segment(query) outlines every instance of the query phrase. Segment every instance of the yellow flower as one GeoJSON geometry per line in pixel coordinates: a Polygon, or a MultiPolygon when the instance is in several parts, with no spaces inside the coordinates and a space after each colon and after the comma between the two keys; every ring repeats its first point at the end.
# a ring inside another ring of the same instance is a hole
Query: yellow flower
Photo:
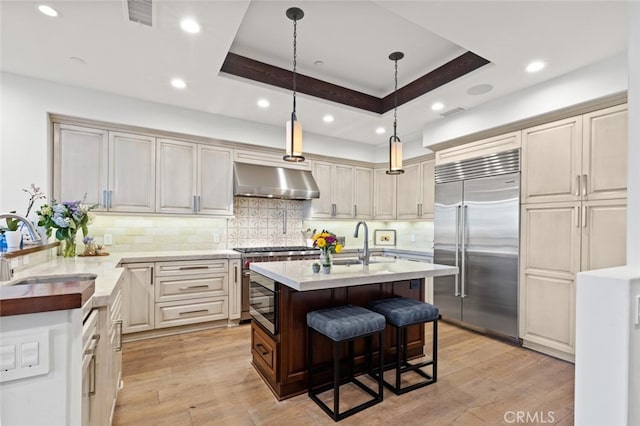
{"type": "Polygon", "coordinates": [[[315,241],[322,236],[320,235],[322,234],[318,233],[316,234],[312,237],[313,241],[315,241]]]}
{"type": "Polygon", "coordinates": [[[318,247],[321,248],[325,247],[326,245],[326,240],[324,238],[320,237],[321,238],[318,238],[316,242],[318,247]]]}
{"type": "Polygon", "coordinates": [[[341,244],[337,244],[335,247],[335,253],[341,253],[342,249],[343,248],[341,244]]]}
{"type": "Polygon", "coordinates": [[[330,236],[331,234],[327,232],[323,232],[322,234],[321,232],[321,237],[325,238],[330,236]]]}

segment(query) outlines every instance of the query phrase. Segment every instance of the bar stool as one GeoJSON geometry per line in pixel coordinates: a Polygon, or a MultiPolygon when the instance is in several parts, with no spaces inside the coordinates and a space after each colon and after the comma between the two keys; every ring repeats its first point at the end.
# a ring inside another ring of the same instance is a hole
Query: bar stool
{"type": "MultiPolygon", "coordinates": [[[[385,316],[387,323],[396,328],[396,355],[395,364],[387,369],[395,368],[395,386],[384,380],[385,385],[398,395],[429,385],[437,381],[437,325],[439,314],[439,307],[410,298],[397,297],[369,302],[368,308],[385,316]],[[431,360],[416,364],[412,364],[407,361],[407,327],[411,325],[433,322],[433,339],[431,360]],[[402,388],[401,383],[401,375],[412,371],[422,376],[424,380],[402,388]],[[420,369],[432,364],[432,374],[429,375],[420,369]]],[[[383,371],[379,376],[384,376],[383,371]]]]}
{"type": "Polygon", "coordinates": [[[383,357],[385,320],[384,316],[358,306],[346,305],[314,311],[307,314],[308,336],[308,395],[317,404],[336,422],[383,401],[383,377],[377,377],[378,388],[377,392],[364,385],[361,381],[354,377],[354,339],[366,337],[367,365],[371,372],[372,345],[371,340],[373,335],[378,334],[380,351],[379,364],[380,369],[384,367],[383,357]],[[329,338],[333,344],[333,382],[314,389],[313,382],[313,373],[320,369],[313,368],[313,339],[314,331],[329,338]],[[373,398],[341,413],[339,407],[340,384],[354,383],[373,398]],[[346,379],[340,380],[340,347],[343,342],[348,342],[348,374],[346,379]],[[333,411],[320,399],[317,395],[333,388],[333,411]]]}

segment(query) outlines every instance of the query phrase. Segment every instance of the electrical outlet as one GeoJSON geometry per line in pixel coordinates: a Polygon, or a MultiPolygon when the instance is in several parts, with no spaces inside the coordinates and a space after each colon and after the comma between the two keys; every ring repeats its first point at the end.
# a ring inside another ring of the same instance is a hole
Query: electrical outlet
{"type": "Polygon", "coordinates": [[[213,235],[213,242],[216,243],[220,243],[220,235],[216,233],[214,234],[213,235]]]}
{"type": "Polygon", "coordinates": [[[410,236],[410,240],[411,242],[415,242],[416,241],[416,237],[415,234],[411,234],[410,236]]]}
{"type": "Polygon", "coordinates": [[[104,234],[104,245],[112,245],[113,243],[113,239],[112,234],[104,234]]]}

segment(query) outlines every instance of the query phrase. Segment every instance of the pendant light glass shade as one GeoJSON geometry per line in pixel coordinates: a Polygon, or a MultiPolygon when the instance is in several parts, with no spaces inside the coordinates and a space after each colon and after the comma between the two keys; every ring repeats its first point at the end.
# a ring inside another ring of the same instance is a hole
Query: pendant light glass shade
{"type": "Polygon", "coordinates": [[[397,61],[403,58],[404,54],[401,52],[394,52],[389,55],[389,59],[395,62],[395,75],[394,79],[395,83],[394,92],[394,113],[393,134],[389,139],[389,167],[385,174],[394,175],[405,173],[402,167],[402,144],[400,139],[397,135],[397,61]]]}
{"type": "Polygon", "coordinates": [[[302,127],[301,123],[297,121],[296,112],[296,77],[297,55],[297,21],[303,18],[304,12],[295,6],[286,10],[286,16],[293,21],[294,25],[293,38],[293,75],[292,79],[293,93],[293,109],[290,120],[286,124],[286,152],[282,159],[289,162],[302,162],[306,160],[302,153],[302,127]]]}
{"type": "Polygon", "coordinates": [[[292,114],[291,120],[287,121],[286,126],[286,154],[283,158],[284,160],[292,162],[301,162],[306,159],[302,156],[302,124],[296,120],[295,114],[292,114]]]}
{"type": "Polygon", "coordinates": [[[399,138],[395,136],[392,136],[389,141],[389,169],[386,174],[399,174],[404,173],[402,162],[402,144],[399,138]]]}

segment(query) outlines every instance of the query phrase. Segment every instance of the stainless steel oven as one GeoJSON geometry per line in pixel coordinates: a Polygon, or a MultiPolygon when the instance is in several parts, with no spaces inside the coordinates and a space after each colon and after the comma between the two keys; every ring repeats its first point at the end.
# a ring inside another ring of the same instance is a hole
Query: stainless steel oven
{"type": "Polygon", "coordinates": [[[260,324],[269,332],[274,336],[278,334],[278,303],[279,284],[276,282],[255,272],[250,272],[249,295],[249,308],[252,319],[260,324]]]}

